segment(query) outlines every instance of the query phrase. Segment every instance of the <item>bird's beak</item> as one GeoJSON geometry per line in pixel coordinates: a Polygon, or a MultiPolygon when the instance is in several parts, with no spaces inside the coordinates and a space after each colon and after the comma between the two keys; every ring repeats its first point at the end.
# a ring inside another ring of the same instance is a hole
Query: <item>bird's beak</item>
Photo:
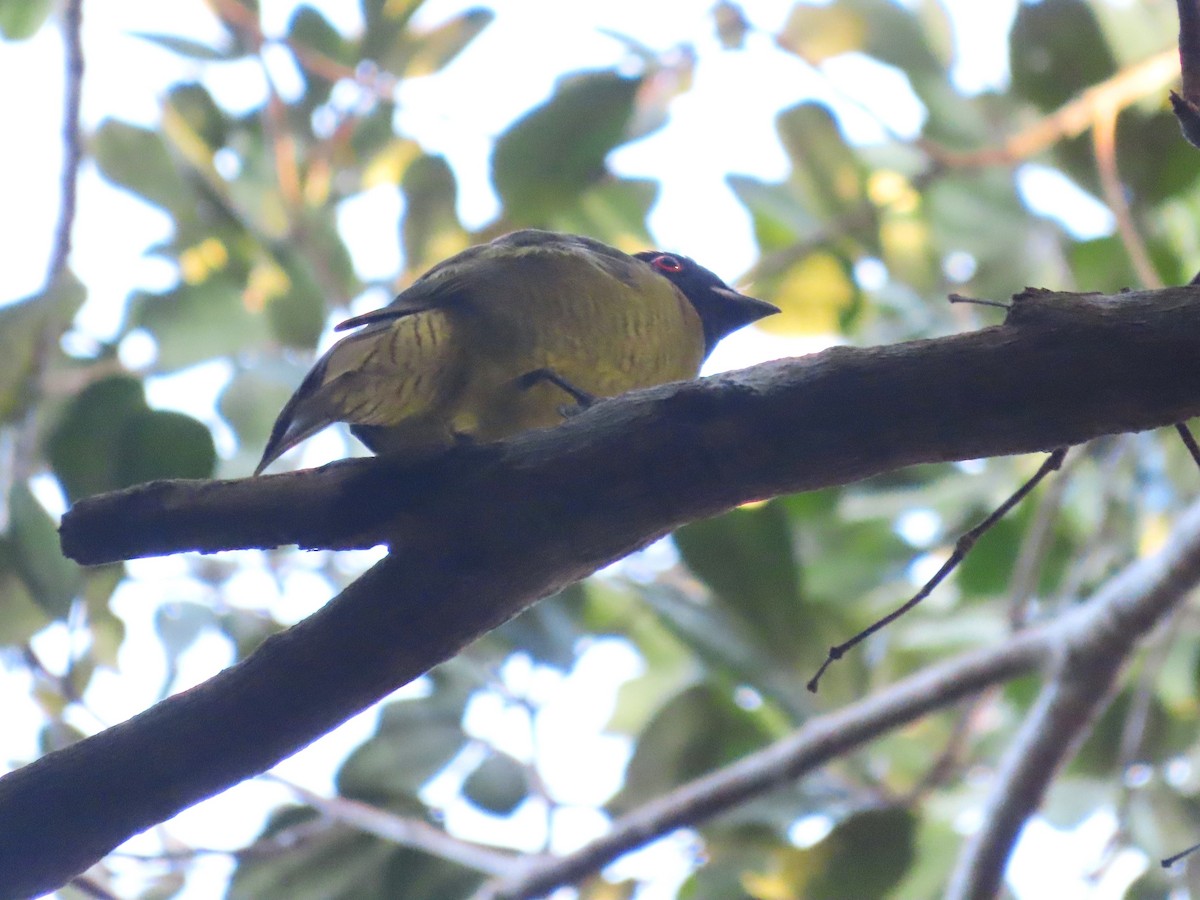
{"type": "Polygon", "coordinates": [[[730,288],[717,287],[712,291],[736,306],[744,315],[744,319],[747,324],[768,316],[780,313],[780,308],[768,302],[742,294],[730,288]]]}

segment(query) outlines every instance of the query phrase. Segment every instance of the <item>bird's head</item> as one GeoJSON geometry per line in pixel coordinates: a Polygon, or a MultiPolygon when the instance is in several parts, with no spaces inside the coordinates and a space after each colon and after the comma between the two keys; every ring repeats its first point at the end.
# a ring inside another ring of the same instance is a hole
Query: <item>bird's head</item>
{"type": "Polygon", "coordinates": [[[705,357],[709,355],[718,341],[740,328],[760,319],[780,312],[779,308],[772,304],[740,293],[729,286],[714,273],[686,256],[658,251],[647,251],[634,254],[637,258],[647,263],[655,272],[671,281],[691,303],[701,320],[705,341],[705,357]]]}

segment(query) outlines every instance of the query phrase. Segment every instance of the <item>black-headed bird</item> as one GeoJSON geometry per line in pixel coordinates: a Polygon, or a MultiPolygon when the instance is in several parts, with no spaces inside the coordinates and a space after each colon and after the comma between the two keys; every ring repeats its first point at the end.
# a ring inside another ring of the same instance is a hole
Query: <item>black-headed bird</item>
{"type": "Polygon", "coordinates": [[[779,309],[770,303],[737,293],[713,273],[684,256],[652,250],[630,255],[588,237],[526,229],[468,249],[433,267],[387,306],[342,322],[336,330],[356,329],[321,356],[279,415],[255,475],[297,444],[334,422],[345,422],[366,446],[378,454],[413,459],[430,456],[461,441],[495,441],[528,429],[558,424],[565,415],[597,398],[694,377],[720,338],[779,309]]]}

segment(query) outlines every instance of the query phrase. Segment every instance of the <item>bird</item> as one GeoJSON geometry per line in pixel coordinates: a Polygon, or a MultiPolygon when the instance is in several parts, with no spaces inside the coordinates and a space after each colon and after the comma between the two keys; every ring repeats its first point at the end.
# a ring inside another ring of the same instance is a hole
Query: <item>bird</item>
{"type": "Polygon", "coordinates": [[[780,309],[773,304],[739,293],[706,268],[683,255],[655,250],[629,254],[585,236],[524,228],[467,249],[434,266],[386,306],[341,322],[334,331],[351,331],[319,359],[280,412],[255,472],[256,476],[287,451],[332,423],[343,422],[375,454],[417,461],[464,442],[492,442],[532,428],[552,426],[601,397],[697,376],[701,365],[721,338],[780,309]]]}

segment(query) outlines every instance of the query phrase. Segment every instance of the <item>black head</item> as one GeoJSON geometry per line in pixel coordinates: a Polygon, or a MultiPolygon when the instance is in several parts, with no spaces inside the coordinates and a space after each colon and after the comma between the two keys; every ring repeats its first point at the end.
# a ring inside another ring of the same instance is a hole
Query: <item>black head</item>
{"type": "Polygon", "coordinates": [[[714,273],[685,256],[657,251],[635,253],[635,257],[648,263],[655,272],[671,281],[693,305],[701,320],[705,342],[705,357],[709,355],[719,340],[737,330],[766,316],[780,312],[779,308],[767,302],[743,295],[731,288],[714,273]]]}

